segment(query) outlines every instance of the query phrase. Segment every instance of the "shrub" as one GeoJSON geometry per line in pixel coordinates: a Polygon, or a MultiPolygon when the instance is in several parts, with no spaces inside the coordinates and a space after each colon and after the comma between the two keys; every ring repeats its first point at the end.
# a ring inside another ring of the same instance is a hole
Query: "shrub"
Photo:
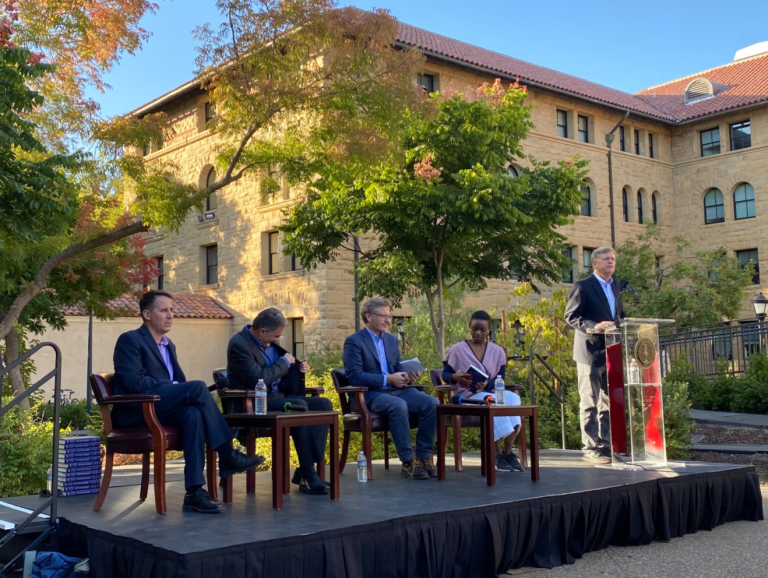
{"type": "MultiPolygon", "coordinates": [[[[92,411],[88,413],[86,400],[79,400],[68,404],[62,405],[60,411],[60,428],[65,429],[82,430],[87,429],[91,430],[94,435],[99,435],[101,428],[101,418],[97,404],[93,404],[92,411]]],[[[53,404],[47,403],[41,403],[36,408],[36,416],[52,423],[53,419],[54,408],[53,404]]]]}
{"type": "Polygon", "coordinates": [[[743,378],[739,380],[737,386],[734,390],[732,396],[731,411],[763,414],[768,412],[768,356],[761,352],[750,355],[748,368],[743,378]]]}
{"type": "MultiPolygon", "coordinates": [[[[53,429],[52,423],[38,417],[40,409],[37,405],[27,412],[23,411],[17,406],[3,416],[2,425],[0,432],[0,460],[2,464],[0,471],[0,497],[6,497],[35,494],[46,487],[46,475],[52,459],[53,429]]],[[[9,402],[11,398],[3,398],[3,404],[9,402]]]]}
{"type": "Polygon", "coordinates": [[[692,442],[692,435],[693,423],[690,416],[691,403],[688,393],[688,383],[666,380],[663,386],[663,409],[665,429],[665,436],[668,458],[675,459],[683,459],[687,457],[687,448],[692,442]]]}

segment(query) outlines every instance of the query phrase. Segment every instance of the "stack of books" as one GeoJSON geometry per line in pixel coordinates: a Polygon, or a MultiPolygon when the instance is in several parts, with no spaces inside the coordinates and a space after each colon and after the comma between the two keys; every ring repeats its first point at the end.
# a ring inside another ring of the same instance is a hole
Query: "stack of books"
{"type": "Polygon", "coordinates": [[[98,493],[101,480],[101,469],[100,438],[95,436],[60,438],[59,443],[59,465],[58,486],[61,495],[68,496],[98,493]]]}

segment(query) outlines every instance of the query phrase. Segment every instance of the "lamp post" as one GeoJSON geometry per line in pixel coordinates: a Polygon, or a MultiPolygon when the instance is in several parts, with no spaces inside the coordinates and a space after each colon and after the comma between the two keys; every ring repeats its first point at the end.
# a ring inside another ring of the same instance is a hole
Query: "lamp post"
{"type": "Polygon", "coordinates": [[[606,145],[608,149],[607,155],[608,165],[609,193],[610,222],[611,234],[611,246],[614,247],[616,243],[615,238],[614,195],[613,186],[612,163],[612,143],[614,139],[614,133],[619,127],[628,117],[630,113],[627,110],[622,118],[613,128],[609,133],[605,135],[606,145]]]}
{"type": "Polygon", "coordinates": [[[768,312],[768,299],[761,292],[753,298],[752,303],[758,322],[758,341],[761,351],[762,349],[762,329],[761,327],[762,323],[765,319],[768,312]]]}

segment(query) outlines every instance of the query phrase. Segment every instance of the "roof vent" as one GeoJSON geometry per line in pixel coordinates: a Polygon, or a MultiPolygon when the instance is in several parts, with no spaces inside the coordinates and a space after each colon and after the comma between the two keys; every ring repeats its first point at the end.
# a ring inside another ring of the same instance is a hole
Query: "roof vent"
{"type": "Polygon", "coordinates": [[[734,61],[743,59],[761,54],[768,52],[768,41],[763,41],[741,49],[736,52],[734,57],[734,61]]]}
{"type": "Polygon", "coordinates": [[[685,91],[685,103],[687,104],[714,97],[714,91],[712,83],[705,78],[700,77],[690,82],[685,91]]]}

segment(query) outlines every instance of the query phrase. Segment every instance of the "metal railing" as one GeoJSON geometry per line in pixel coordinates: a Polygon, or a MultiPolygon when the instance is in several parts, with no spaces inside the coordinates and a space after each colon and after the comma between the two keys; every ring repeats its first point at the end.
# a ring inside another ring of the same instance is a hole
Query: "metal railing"
{"type": "Polygon", "coordinates": [[[764,351],[768,348],[768,321],[730,325],[715,325],[682,329],[660,335],[660,349],[665,368],[668,369],[671,361],[684,353],[691,364],[695,372],[707,376],[717,376],[717,365],[724,360],[728,362],[728,372],[734,375],[744,373],[748,366],[749,356],[754,353],[764,351]]]}
{"type": "MultiPolygon", "coordinates": [[[[15,361],[0,371],[0,382],[11,371],[19,366],[43,348],[49,347],[53,349],[55,354],[55,368],[20,394],[16,396],[7,404],[0,408],[0,432],[2,432],[1,421],[3,416],[39,389],[51,379],[54,379],[54,412],[53,425],[52,472],[51,495],[34,511],[29,514],[26,519],[11,530],[0,540],[0,550],[10,542],[13,538],[22,534],[39,533],[37,537],[6,564],[0,567],[0,576],[4,576],[12,572],[18,562],[22,560],[26,551],[34,549],[48,537],[54,535],[57,527],[58,471],[58,457],[61,397],[61,351],[54,343],[45,342],[37,345],[15,361]],[[37,521],[38,517],[50,507],[49,517],[43,521],[37,521]]],[[[2,453],[0,449],[0,467],[2,464],[2,453]]]]}
{"type": "Polygon", "coordinates": [[[533,357],[529,356],[512,356],[507,360],[524,361],[529,363],[529,384],[530,388],[531,404],[536,404],[534,385],[535,380],[538,380],[550,393],[560,405],[561,417],[561,427],[562,449],[567,449],[565,405],[565,383],[559,375],[551,366],[541,354],[534,354],[533,357]],[[533,361],[538,360],[544,368],[540,372],[533,361]],[[547,373],[555,380],[551,385],[545,377],[547,373]]]}

